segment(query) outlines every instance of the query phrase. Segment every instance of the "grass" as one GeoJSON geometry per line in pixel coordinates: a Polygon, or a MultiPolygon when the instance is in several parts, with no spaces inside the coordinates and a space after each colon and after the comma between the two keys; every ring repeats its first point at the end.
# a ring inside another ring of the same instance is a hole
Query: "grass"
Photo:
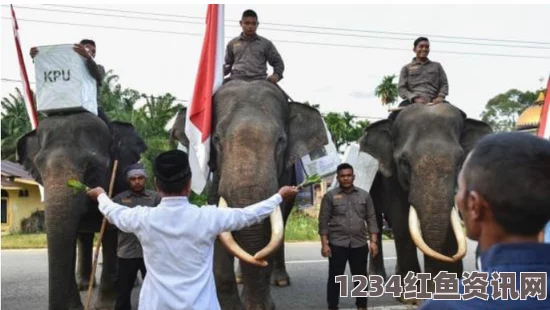
{"type": "Polygon", "coordinates": [[[317,219],[309,217],[304,214],[299,212],[294,208],[291,213],[288,220],[285,231],[285,242],[310,241],[320,241],[320,238],[318,234],[318,223],[317,219]]]}
{"type": "MultiPolygon", "coordinates": [[[[38,249],[47,247],[47,238],[46,233],[28,234],[15,233],[11,234],[2,234],[1,239],[1,250],[10,249],[38,249]]],[[[94,237],[94,248],[96,244],[99,234],[100,233],[96,233],[94,237]]]]}
{"type": "Polygon", "coordinates": [[[1,237],[1,249],[22,249],[45,248],[47,245],[47,239],[45,233],[40,233],[38,234],[3,234],[1,237]]]}

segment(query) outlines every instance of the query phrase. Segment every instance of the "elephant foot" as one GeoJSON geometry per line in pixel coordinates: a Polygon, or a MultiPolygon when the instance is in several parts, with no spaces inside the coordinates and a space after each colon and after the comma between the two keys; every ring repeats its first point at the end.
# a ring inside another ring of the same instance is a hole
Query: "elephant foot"
{"type": "Polygon", "coordinates": [[[286,270],[273,270],[271,277],[271,283],[275,285],[275,286],[282,287],[290,286],[290,278],[286,270]]]}
{"type": "Polygon", "coordinates": [[[405,298],[401,296],[402,297],[396,297],[395,299],[399,302],[406,305],[419,305],[421,301],[421,300],[415,298],[405,299],[405,298]]]}
{"type": "MultiPolygon", "coordinates": [[[[80,291],[87,291],[89,287],[90,281],[89,279],[84,278],[80,278],[77,283],[78,289],[80,291]]],[[[95,288],[97,286],[97,282],[94,277],[93,287],[95,288]]]]}

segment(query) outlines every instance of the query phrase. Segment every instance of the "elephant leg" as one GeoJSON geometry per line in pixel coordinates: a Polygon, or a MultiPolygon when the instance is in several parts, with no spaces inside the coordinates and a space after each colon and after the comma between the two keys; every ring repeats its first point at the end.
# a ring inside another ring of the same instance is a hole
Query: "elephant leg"
{"type": "MultiPolygon", "coordinates": [[[[77,283],[79,291],[86,291],[89,286],[92,267],[93,242],[94,234],[85,232],[79,232],[77,236],[77,243],[78,247],[77,256],[78,265],[77,272],[77,283]]],[[[94,276],[93,287],[95,287],[97,283],[94,276]]]]}
{"type": "Polygon", "coordinates": [[[285,287],[290,285],[290,279],[288,274],[286,270],[285,259],[285,248],[284,243],[280,246],[275,253],[273,266],[273,270],[271,276],[271,283],[277,286],[281,287],[285,287]]]}
{"type": "Polygon", "coordinates": [[[382,213],[376,211],[376,222],[378,223],[379,231],[376,244],[378,245],[378,255],[373,257],[371,252],[369,252],[369,276],[373,275],[377,275],[382,277],[385,282],[387,278],[386,271],[386,267],[384,264],[384,253],[382,247],[382,227],[383,223],[382,218],[382,213]]]}
{"type": "Polygon", "coordinates": [[[102,241],[102,252],[103,260],[101,277],[101,281],[99,285],[99,289],[97,301],[95,305],[96,308],[105,309],[103,308],[113,309],[115,305],[116,297],[115,285],[116,273],[116,262],[117,240],[117,233],[113,228],[108,225],[104,233],[102,241]]]}
{"type": "MultiPolygon", "coordinates": [[[[288,274],[286,269],[285,256],[285,251],[284,234],[283,237],[283,241],[280,246],[275,253],[274,258],[273,269],[270,282],[277,286],[281,287],[285,287],[290,285],[290,278],[288,274]]],[[[283,209],[283,217],[284,225],[285,229],[291,212],[294,205],[295,199],[292,199],[292,201],[285,202],[283,209]]]]}
{"type": "Polygon", "coordinates": [[[223,246],[217,238],[214,247],[214,273],[219,303],[222,310],[242,310],[243,308],[240,299],[237,285],[235,281],[234,266],[234,257],[228,253],[224,246],[223,246]]]}

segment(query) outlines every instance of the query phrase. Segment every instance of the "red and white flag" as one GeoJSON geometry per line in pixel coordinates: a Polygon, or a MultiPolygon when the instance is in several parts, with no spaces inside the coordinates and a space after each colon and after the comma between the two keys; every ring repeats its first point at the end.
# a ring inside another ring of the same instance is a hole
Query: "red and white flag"
{"type": "Polygon", "coordinates": [[[547,87],[545,97],[541,114],[540,123],[537,134],[537,136],[541,137],[545,139],[550,139],[550,76],[548,80],[547,87]]]}
{"type": "Polygon", "coordinates": [[[224,5],[220,4],[209,4],[207,9],[206,28],[193,96],[191,103],[187,110],[185,133],[189,140],[189,160],[192,172],[192,184],[191,189],[196,193],[201,193],[205,186],[210,172],[208,164],[210,157],[210,151],[213,103],[212,104],[213,95],[218,88],[222,85],[223,79],[224,33],[224,5]]]}
{"type": "Polygon", "coordinates": [[[12,5],[10,5],[11,9],[14,36],[15,42],[20,68],[21,79],[23,84],[23,88],[25,95],[25,100],[26,106],[32,129],[34,130],[38,125],[38,121],[37,114],[29,82],[25,64],[21,48],[18,31],[19,29],[14,10],[12,5]]]}

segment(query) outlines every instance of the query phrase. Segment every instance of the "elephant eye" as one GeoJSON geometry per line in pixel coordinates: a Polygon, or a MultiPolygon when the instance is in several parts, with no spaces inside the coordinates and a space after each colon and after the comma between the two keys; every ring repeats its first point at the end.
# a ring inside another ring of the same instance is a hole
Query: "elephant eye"
{"type": "Polygon", "coordinates": [[[399,159],[399,165],[403,172],[405,172],[407,175],[410,174],[410,163],[407,157],[405,156],[401,156],[399,159]]]}

